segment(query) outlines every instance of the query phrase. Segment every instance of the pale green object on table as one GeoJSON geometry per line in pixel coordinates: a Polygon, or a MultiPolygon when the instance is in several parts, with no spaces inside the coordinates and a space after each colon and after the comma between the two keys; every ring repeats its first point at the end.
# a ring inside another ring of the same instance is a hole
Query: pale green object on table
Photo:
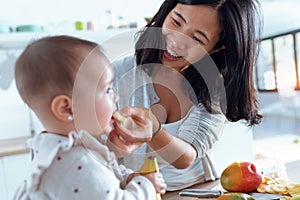
{"type": "Polygon", "coordinates": [[[9,25],[0,24],[0,33],[8,33],[13,31],[12,27],[8,26],[9,25]]]}
{"type": "Polygon", "coordinates": [[[76,21],[75,24],[76,31],[77,30],[84,30],[85,29],[85,25],[84,22],[80,21],[76,21]]]}
{"type": "Polygon", "coordinates": [[[44,31],[44,27],[39,25],[19,25],[21,26],[17,26],[16,29],[17,32],[40,32],[44,31]]]}

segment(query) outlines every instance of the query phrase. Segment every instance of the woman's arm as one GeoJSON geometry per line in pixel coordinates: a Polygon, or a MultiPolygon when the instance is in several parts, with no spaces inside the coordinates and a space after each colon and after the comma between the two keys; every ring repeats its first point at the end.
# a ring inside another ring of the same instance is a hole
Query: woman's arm
{"type": "Polygon", "coordinates": [[[202,104],[197,106],[193,106],[180,126],[176,137],[171,136],[168,132],[164,129],[151,140],[148,144],[151,148],[157,152],[162,158],[170,163],[177,168],[186,168],[190,166],[194,161],[198,157],[202,157],[206,155],[213,147],[215,143],[218,139],[226,117],[222,114],[213,114],[208,112],[202,104]]]}
{"type": "Polygon", "coordinates": [[[197,157],[203,157],[211,150],[216,141],[217,141],[225,120],[225,117],[221,114],[212,114],[206,111],[205,107],[202,105],[194,106],[179,128],[177,137],[175,137],[170,134],[163,128],[153,137],[151,137],[152,133],[156,131],[159,127],[159,122],[149,109],[138,107],[130,107],[125,109],[124,112],[133,117],[133,119],[138,118],[143,126],[148,127],[150,123],[152,126],[152,132],[149,136],[149,130],[144,132],[134,133],[118,124],[116,124],[116,129],[112,132],[114,140],[110,139],[110,142],[122,152],[119,156],[124,156],[134,152],[144,141],[165,160],[170,163],[175,167],[180,169],[189,167],[197,157]]]}
{"type": "Polygon", "coordinates": [[[193,163],[197,156],[197,152],[195,148],[190,144],[179,138],[177,138],[171,135],[164,129],[162,129],[156,136],[152,138],[150,142],[146,143],[166,161],[173,165],[175,167],[179,169],[183,169],[188,167],[193,163]]]}

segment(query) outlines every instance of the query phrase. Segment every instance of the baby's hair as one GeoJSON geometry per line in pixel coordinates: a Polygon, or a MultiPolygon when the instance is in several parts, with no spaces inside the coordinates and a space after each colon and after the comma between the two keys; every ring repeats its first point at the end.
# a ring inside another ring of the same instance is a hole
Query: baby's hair
{"type": "Polygon", "coordinates": [[[100,49],[96,43],[69,36],[53,36],[51,37],[46,37],[38,40],[28,45],[18,59],[15,66],[15,75],[16,85],[20,95],[26,104],[27,104],[31,107],[35,99],[46,96],[52,98],[58,94],[65,94],[71,96],[76,74],[79,68],[89,52],[96,48],[100,49]]]}

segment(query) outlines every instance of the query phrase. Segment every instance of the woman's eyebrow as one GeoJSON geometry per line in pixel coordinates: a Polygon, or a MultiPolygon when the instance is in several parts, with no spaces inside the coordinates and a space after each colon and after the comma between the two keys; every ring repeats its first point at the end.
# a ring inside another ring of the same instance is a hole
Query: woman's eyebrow
{"type": "Polygon", "coordinates": [[[184,17],[179,13],[175,11],[173,12],[186,23],[186,21],[184,17]]]}
{"type": "Polygon", "coordinates": [[[210,41],[204,32],[203,32],[199,30],[194,30],[201,35],[209,42],[210,42],[210,41]]]}
{"type": "MultiPolygon", "coordinates": [[[[201,35],[209,42],[210,42],[208,38],[204,32],[200,30],[194,30],[201,35]]],[[[186,23],[186,19],[179,13],[175,11],[174,12],[175,14],[185,22],[183,23],[186,23]]]]}

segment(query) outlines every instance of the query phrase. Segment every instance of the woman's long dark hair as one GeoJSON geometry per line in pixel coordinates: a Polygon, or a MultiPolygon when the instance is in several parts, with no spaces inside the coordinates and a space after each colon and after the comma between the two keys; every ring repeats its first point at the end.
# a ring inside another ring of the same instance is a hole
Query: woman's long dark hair
{"type": "MultiPolygon", "coordinates": [[[[151,22],[147,24],[144,30],[140,32],[136,45],[136,60],[138,65],[153,63],[161,63],[164,40],[161,36],[153,37],[153,31],[150,27],[162,27],[164,21],[169,12],[179,3],[189,5],[207,5],[213,7],[218,11],[223,29],[219,40],[213,49],[219,49],[223,44],[226,48],[210,55],[223,77],[226,94],[226,99],[227,105],[222,106],[224,113],[229,121],[237,121],[241,119],[245,119],[249,125],[259,124],[262,118],[258,111],[257,99],[253,81],[253,69],[257,58],[261,24],[260,23],[259,3],[255,0],[166,0],[161,6],[159,10],[153,17],[151,22]],[[156,48],[145,48],[149,42],[156,43],[156,48]]],[[[205,70],[205,65],[200,64],[206,59],[205,57],[197,63],[187,68],[184,75],[187,80],[191,85],[197,97],[198,101],[202,103],[208,111],[213,111],[208,87],[203,78],[196,68],[201,65],[201,70],[205,70]]],[[[216,87],[219,87],[216,82],[216,87]]]]}

